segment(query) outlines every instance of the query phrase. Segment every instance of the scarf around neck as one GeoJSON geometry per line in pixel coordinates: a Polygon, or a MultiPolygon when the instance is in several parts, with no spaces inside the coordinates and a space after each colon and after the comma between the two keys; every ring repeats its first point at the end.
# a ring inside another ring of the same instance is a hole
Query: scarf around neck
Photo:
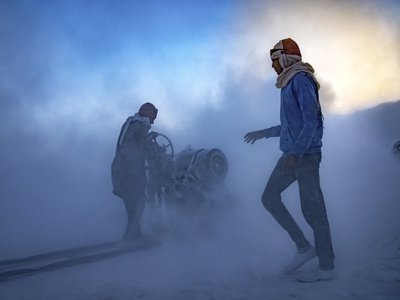
{"type": "Polygon", "coordinates": [[[301,72],[304,72],[310,75],[314,81],[317,86],[318,90],[320,87],[320,85],[314,75],[314,69],[309,63],[305,63],[301,60],[296,62],[288,67],[284,68],[281,74],[278,75],[276,85],[277,88],[283,88],[288,85],[288,84],[295,75],[301,72]]]}
{"type": "Polygon", "coordinates": [[[142,117],[137,113],[133,116],[129,116],[123,125],[118,139],[118,146],[119,146],[123,143],[125,135],[129,127],[129,125],[135,121],[137,121],[143,123],[148,129],[148,131],[151,127],[151,124],[149,118],[147,117],[142,117]]]}

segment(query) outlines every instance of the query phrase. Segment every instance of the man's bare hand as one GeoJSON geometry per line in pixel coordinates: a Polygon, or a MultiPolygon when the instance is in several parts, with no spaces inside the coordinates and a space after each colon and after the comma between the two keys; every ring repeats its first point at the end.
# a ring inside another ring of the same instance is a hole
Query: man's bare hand
{"type": "Polygon", "coordinates": [[[254,144],[255,141],[259,139],[265,138],[266,137],[266,133],[265,130],[258,130],[260,131],[255,131],[247,133],[244,137],[245,142],[248,143],[254,144]]]}

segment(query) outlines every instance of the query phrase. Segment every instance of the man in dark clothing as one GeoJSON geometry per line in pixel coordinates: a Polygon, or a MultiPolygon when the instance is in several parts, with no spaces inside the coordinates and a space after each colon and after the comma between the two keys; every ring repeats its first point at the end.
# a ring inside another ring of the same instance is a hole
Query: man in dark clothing
{"type": "Polygon", "coordinates": [[[124,201],[128,219],[124,235],[124,238],[129,240],[137,238],[141,236],[140,220],[143,213],[145,202],[145,191],[147,182],[145,165],[148,142],[148,132],[157,116],[158,111],[153,104],[147,102],[141,106],[138,112],[133,116],[128,117],[121,129],[118,140],[114,159],[112,163],[111,170],[113,189],[113,193],[119,197],[124,201]]]}
{"type": "Polygon", "coordinates": [[[276,86],[281,89],[281,110],[280,114],[281,124],[267,129],[247,133],[244,140],[248,143],[253,143],[260,138],[280,137],[280,148],[283,153],[269,179],[262,196],[263,205],[287,232],[296,245],[297,251],[292,261],[285,269],[285,273],[289,274],[294,272],[308,261],[317,256],[319,260],[319,266],[313,270],[297,273],[297,279],[301,281],[308,281],[330,280],[337,276],[334,271],[334,256],[329,225],[323,195],[320,187],[319,168],[321,160],[321,153],[323,129],[323,118],[318,96],[319,85],[314,75],[314,70],[310,64],[302,62],[300,50],[297,44],[290,38],[279,41],[270,52],[272,66],[278,75],[276,86]],[[302,212],[306,220],[313,230],[314,234],[315,248],[310,244],[297,224],[281,200],[281,193],[295,181],[298,182],[302,212]]]}

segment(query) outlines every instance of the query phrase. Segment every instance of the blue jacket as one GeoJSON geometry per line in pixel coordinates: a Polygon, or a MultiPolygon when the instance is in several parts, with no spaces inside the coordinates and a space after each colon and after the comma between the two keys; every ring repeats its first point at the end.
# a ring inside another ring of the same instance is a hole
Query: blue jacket
{"type": "Polygon", "coordinates": [[[323,131],[323,118],[320,105],[317,86],[312,78],[304,72],[300,72],[294,76],[287,86],[281,89],[281,106],[280,113],[281,125],[275,126],[267,129],[267,133],[266,137],[280,136],[280,149],[285,153],[291,153],[301,157],[305,154],[312,153],[321,152],[323,131]]]}

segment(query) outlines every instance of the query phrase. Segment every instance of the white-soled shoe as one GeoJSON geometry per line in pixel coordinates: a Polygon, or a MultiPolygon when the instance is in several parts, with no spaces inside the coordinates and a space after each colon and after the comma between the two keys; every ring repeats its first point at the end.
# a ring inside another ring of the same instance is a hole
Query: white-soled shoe
{"type": "Polygon", "coordinates": [[[336,278],[337,278],[337,273],[333,270],[324,270],[318,267],[317,267],[313,269],[300,272],[296,276],[298,281],[303,282],[307,282],[326,281],[332,280],[336,278]]]}
{"type": "Polygon", "coordinates": [[[284,270],[283,270],[285,274],[292,274],[299,268],[307,262],[316,257],[316,252],[314,247],[310,245],[308,249],[304,252],[301,253],[297,252],[294,256],[292,260],[288,265],[284,267],[284,270]]]}

